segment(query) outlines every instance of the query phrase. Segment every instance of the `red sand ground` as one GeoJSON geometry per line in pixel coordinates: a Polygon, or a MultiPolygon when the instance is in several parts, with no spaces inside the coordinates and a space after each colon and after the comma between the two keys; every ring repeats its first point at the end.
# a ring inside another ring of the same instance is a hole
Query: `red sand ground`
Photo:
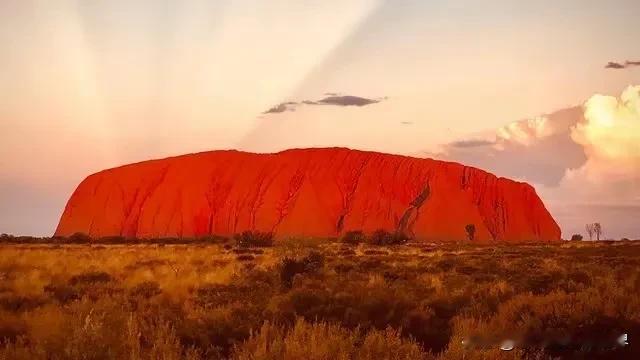
{"type": "Polygon", "coordinates": [[[453,241],[466,239],[465,225],[474,224],[476,229],[475,242],[503,241],[510,242],[560,240],[560,230],[531,185],[495,176],[484,171],[454,163],[338,148],[296,149],[273,154],[258,154],[235,151],[214,151],[143,162],[105,170],[87,177],[77,188],[68,202],[55,234],[63,237],[80,231],[94,237],[117,235],[142,238],[167,237],[193,237],[212,234],[229,236],[245,230],[272,231],[279,237],[336,237],[350,230],[374,231],[381,228],[391,231],[401,230],[419,240],[432,241],[453,241]]]}

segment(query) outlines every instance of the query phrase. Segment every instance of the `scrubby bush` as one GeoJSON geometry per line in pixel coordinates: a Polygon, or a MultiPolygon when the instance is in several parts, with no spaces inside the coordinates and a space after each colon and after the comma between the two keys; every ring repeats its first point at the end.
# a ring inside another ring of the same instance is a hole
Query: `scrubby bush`
{"type": "Polygon", "coordinates": [[[147,299],[151,298],[162,293],[162,291],[158,283],[154,281],[145,281],[138,284],[131,288],[129,292],[131,296],[135,297],[139,297],[147,299]]]}
{"type": "Polygon", "coordinates": [[[70,243],[75,244],[83,244],[90,243],[92,238],[88,235],[83,233],[77,232],[68,237],[67,241],[70,243]]]}
{"type": "Polygon", "coordinates": [[[350,244],[352,245],[356,245],[362,243],[366,241],[366,236],[363,231],[356,230],[354,231],[349,231],[344,234],[341,240],[342,243],[350,244]]]}
{"type": "Polygon", "coordinates": [[[133,239],[126,239],[125,237],[121,236],[107,236],[103,237],[97,238],[95,242],[101,244],[124,244],[129,242],[128,240],[132,241],[132,242],[137,240],[133,239]]]}
{"type": "Polygon", "coordinates": [[[374,231],[368,238],[368,243],[375,245],[381,246],[396,245],[400,245],[404,244],[408,242],[409,238],[405,233],[399,232],[392,233],[382,229],[374,231]]]}
{"type": "Polygon", "coordinates": [[[113,279],[111,275],[105,272],[97,271],[91,271],[87,272],[72,276],[69,280],[69,284],[73,286],[80,284],[87,284],[104,283],[112,281],[113,279]]]}
{"type": "Polygon", "coordinates": [[[21,312],[31,310],[36,308],[46,303],[46,299],[40,296],[35,295],[29,296],[12,293],[0,293],[0,312],[4,310],[12,312],[21,312]]]}
{"type": "Polygon", "coordinates": [[[280,266],[280,276],[282,285],[289,288],[292,286],[293,279],[297,274],[312,273],[318,272],[324,265],[325,259],[323,255],[317,252],[313,251],[302,259],[286,258],[283,259],[280,266]]]}
{"type": "Polygon", "coordinates": [[[74,287],[66,284],[47,284],[43,289],[45,293],[51,296],[59,302],[63,304],[76,300],[80,299],[81,295],[78,290],[74,287]]]}
{"type": "Polygon", "coordinates": [[[311,251],[302,261],[304,265],[305,272],[316,272],[323,268],[325,261],[325,257],[319,252],[315,251],[311,251]]]}
{"type": "Polygon", "coordinates": [[[0,310],[0,319],[2,319],[0,322],[0,346],[5,343],[14,342],[20,337],[27,334],[27,323],[22,319],[18,316],[14,314],[0,310]]]}
{"type": "Polygon", "coordinates": [[[348,256],[352,256],[356,255],[356,252],[354,250],[350,249],[346,248],[348,249],[340,249],[337,254],[338,255],[344,257],[348,256]]]}
{"type": "Polygon", "coordinates": [[[236,234],[234,238],[238,247],[269,247],[273,246],[274,242],[274,234],[270,232],[245,231],[239,234],[236,234]]]}
{"type": "Polygon", "coordinates": [[[374,330],[364,334],[356,330],[349,330],[334,324],[322,322],[318,323],[310,323],[298,318],[293,328],[289,329],[270,323],[265,323],[258,332],[254,334],[243,344],[235,349],[233,358],[238,360],[251,359],[303,359],[316,360],[339,359],[373,360],[382,359],[415,360],[431,358],[429,354],[423,352],[417,344],[411,340],[401,338],[398,332],[390,328],[383,331],[374,330]]]}
{"type": "Polygon", "coordinates": [[[281,261],[280,277],[282,285],[289,288],[292,286],[292,282],[295,275],[304,273],[305,270],[304,265],[302,262],[295,259],[290,258],[286,258],[281,261]]]}
{"type": "Polygon", "coordinates": [[[388,252],[386,251],[377,250],[373,249],[368,249],[363,252],[366,255],[388,255],[388,252]]]}
{"type": "Polygon", "coordinates": [[[583,236],[579,234],[573,234],[571,237],[571,241],[581,241],[583,240],[583,236]]]}
{"type": "Polygon", "coordinates": [[[240,255],[239,255],[235,258],[239,261],[250,261],[255,260],[255,256],[248,254],[242,254],[240,255]]]}

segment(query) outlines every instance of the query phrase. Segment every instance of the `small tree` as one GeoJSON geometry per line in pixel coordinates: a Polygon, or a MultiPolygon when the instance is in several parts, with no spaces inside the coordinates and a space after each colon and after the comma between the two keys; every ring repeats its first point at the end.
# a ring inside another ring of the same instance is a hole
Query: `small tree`
{"type": "Polygon", "coordinates": [[[603,234],[603,230],[601,224],[599,223],[594,223],[593,226],[593,230],[596,236],[597,240],[598,241],[599,241],[602,234],[603,234]]]}
{"type": "Polygon", "coordinates": [[[583,236],[579,234],[573,234],[571,238],[571,241],[581,241],[583,240],[583,236]]]}
{"type": "Polygon", "coordinates": [[[473,241],[475,238],[475,233],[476,229],[474,224],[468,224],[465,226],[465,230],[467,234],[469,241],[473,241]]]}
{"type": "Polygon", "coordinates": [[[585,227],[586,231],[589,237],[589,240],[593,240],[594,229],[594,225],[593,223],[589,223],[585,225],[585,227]]]}

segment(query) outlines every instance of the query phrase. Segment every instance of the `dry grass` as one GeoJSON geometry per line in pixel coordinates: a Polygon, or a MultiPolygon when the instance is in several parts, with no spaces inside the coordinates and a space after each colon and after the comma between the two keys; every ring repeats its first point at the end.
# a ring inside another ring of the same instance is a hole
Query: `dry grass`
{"type": "Polygon", "coordinates": [[[584,358],[632,358],[639,355],[634,347],[612,348],[620,333],[640,334],[640,243],[566,243],[555,245],[476,247],[465,245],[424,245],[379,246],[292,240],[272,247],[258,249],[215,244],[169,245],[0,245],[0,359],[190,359],[221,358],[252,359],[500,359],[547,358],[553,356],[584,358]],[[508,338],[518,342],[515,351],[499,351],[498,343],[508,338]]]}

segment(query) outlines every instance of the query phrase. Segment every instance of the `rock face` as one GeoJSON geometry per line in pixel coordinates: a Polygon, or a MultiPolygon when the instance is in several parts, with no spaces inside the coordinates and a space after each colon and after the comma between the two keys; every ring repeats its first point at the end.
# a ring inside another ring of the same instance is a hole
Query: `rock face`
{"type": "Polygon", "coordinates": [[[432,241],[455,241],[469,239],[465,228],[469,223],[475,226],[474,242],[560,241],[560,229],[532,187],[528,184],[497,177],[484,171],[455,163],[339,148],[289,150],[273,154],[258,154],[236,151],[214,151],[143,162],[106,170],[89,176],[79,185],[67,203],[55,235],[66,236],[79,232],[95,237],[115,235],[140,238],[177,237],[196,237],[211,234],[227,236],[247,230],[274,232],[278,238],[295,237],[338,237],[350,230],[374,231],[378,229],[401,231],[417,240],[432,241]]]}

